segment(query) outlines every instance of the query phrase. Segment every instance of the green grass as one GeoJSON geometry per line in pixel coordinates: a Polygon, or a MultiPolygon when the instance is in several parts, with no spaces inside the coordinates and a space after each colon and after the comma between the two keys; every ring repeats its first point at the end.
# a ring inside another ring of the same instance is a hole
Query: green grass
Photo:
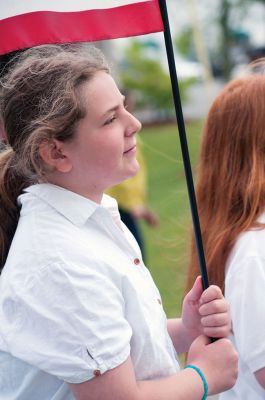
{"type": "MultiPolygon", "coordinates": [[[[142,224],[146,242],[147,264],[161,293],[165,310],[169,317],[180,315],[181,306],[184,290],[189,255],[190,233],[192,227],[190,210],[183,164],[179,141],[177,124],[165,126],[147,127],[142,130],[141,137],[144,144],[143,148],[147,166],[148,176],[148,202],[151,207],[160,217],[160,225],[154,229],[142,224]]],[[[201,122],[186,125],[191,162],[193,167],[197,162],[200,138],[201,122]]]]}

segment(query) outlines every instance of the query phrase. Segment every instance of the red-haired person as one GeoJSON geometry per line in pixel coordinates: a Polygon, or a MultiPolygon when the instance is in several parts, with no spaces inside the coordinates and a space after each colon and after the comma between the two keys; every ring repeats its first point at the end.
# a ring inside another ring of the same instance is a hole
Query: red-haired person
{"type": "MultiPolygon", "coordinates": [[[[265,246],[265,76],[255,74],[229,82],[215,100],[210,110],[204,127],[198,171],[196,192],[209,280],[222,288],[230,305],[232,324],[231,340],[239,353],[239,376],[235,387],[219,396],[223,400],[260,400],[265,398],[265,246]]],[[[198,268],[198,262],[193,240],[192,253],[189,272],[188,288],[192,287],[198,268]]]]}

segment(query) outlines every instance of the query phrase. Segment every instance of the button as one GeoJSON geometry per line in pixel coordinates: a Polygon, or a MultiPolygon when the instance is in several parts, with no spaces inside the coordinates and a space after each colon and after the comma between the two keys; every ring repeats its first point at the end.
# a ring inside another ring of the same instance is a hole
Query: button
{"type": "Polygon", "coordinates": [[[93,371],[94,376],[96,377],[101,375],[101,374],[100,370],[97,369],[93,371]]]}
{"type": "Polygon", "coordinates": [[[162,304],[160,299],[158,298],[157,300],[160,305],[162,304]]]}
{"type": "Polygon", "coordinates": [[[140,263],[140,262],[139,258],[135,258],[134,260],[134,264],[137,265],[141,264],[140,263]]]}

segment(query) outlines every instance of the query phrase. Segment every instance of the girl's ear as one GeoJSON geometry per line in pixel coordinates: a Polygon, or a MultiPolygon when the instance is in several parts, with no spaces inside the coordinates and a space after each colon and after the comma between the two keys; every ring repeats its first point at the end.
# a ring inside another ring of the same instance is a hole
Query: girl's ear
{"type": "Polygon", "coordinates": [[[72,168],[72,164],[70,160],[64,152],[64,145],[61,141],[54,139],[48,140],[42,142],[39,147],[39,154],[41,158],[44,162],[51,170],[63,173],[71,172],[72,168]]]}

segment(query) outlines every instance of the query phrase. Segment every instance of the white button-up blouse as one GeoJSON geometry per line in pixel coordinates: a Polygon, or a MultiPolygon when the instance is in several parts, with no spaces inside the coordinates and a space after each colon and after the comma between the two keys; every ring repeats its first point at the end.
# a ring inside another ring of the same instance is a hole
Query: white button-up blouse
{"type": "Polygon", "coordinates": [[[77,194],[51,184],[38,184],[28,188],[19,198],[21,214],[5,267],[0,278],[0,398],[7,400],[69,400],[74,398],[65,382],[76,383],[83,382],[119,365],[131,356],[137,379],[153,379],[172,374],[179,370],[176,354],[167,331],[167,323],[159,293],[148,270],[143,264],[139,247],[130,232],[120,220],[116,201],[105,195],[99,205],[77,194]]]}

